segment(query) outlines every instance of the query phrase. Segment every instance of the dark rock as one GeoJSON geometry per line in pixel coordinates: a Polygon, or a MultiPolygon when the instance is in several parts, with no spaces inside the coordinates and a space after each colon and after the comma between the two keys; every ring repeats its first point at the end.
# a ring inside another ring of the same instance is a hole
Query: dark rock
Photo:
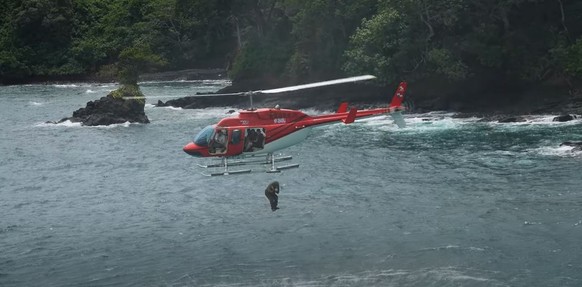
{"type": "MultiPolygon", "coordinates": [[[[222,96],[218,97],[210,96],[205,97],[185,97],[167,101],[167,102],[158,101],[157,106],[162,107],[169,106],[176,107],[180,107],[186,109],[193,109],[211,107],[225,106],[238,107],[243,107],[248,102],[248,98],[244,97],[236,96],[222,96]]],[[[253,99],[257,98],[256,95],[253,99]]]]}
{"type": "Polygon", "coordinates": [[[582,151],[582,141],[577,142],[567,141],[562,143],[561,142],[560,146],[569,146],[574,147],[571,152],[582,151]]]}
{"type": "Polygon", "coordinates": [[[144,112],[145,100],[137,99],[123,99],[121,95],[124,91],[117,90],[104,97],[103,97],[98,100],[88,102],[85,108],[81,108],[73,112],[73,116],[69,118],[65,118],[59,121],[60,123],[68,120],[72,122],[80,122],[86,126],[93,126],[117,124],[128,122],[133,123],[149,123],[149,120],[144,112]]]}
{"type": "Polygon", "coordinates": [[[526,119],[520,116],[509,116],[511,117],[506,117],[498,120],[499,123],[510,123],[521,122],[525,122],[526,120],[526,119]]]}
{"type": "Polygon", "coordinates": [[[565,115],[561,115],[553,118],[553,121],[556,122],[565,122],[573,120],[577,118],[577,116],[576,115],[566,114],[565,115]]]}

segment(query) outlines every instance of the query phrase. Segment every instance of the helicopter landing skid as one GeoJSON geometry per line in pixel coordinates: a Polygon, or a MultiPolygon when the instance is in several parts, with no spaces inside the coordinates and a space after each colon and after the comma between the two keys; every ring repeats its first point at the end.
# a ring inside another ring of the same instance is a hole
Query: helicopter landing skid
{"type": "Polygon", "coordinates": [[[288,169],[295,168],[299,167],[299,164],[291,164],[289,165],[288,165],[276,167],[273,170],[272,168],[267,170],[266,172],[269,173],[278,173],[282,171],[283,170],[288,169]]]}
{"type": "Polygon", "coordinates": [[[211,173],[205,174],[207,173],[203,173],[201,174],[207,176],[211,177],[216,176],[231,175],[247,173],[251,173],[253,171],[250,169],[246,169],[248,170],[240,170],[224,172],[219,172],[211,173]]]}
{"type": "Polygon", "coordinates": [[[289,156],[285,157],[277,158],[271,153],[270,153],[268,154],[267,155],[267,160],[270,164],[270,168],[265,172],[270,173],[278,173],[286,169],[295,168],[299,167],[299,164],[292,164],[281,166],[277,166],[275,165],[275,161],[289,160],[293,157],[289,156]]]}
{"type": "MultiPolygon", "coordinates": [[[[263,164],[271,164],[270,156],[269,155],[267,159],[250,159],[242,160],[228,161],[228,166],[252,165],[263,164]]],[[[222,161],[218,163],[208,164],[206,165],[198,164],[196,165],[202,168],[209,168],[224,167],[224,165],[223,161],[222,161]]],[[[282,161],[291,160],[293,156],[284,156],[280,157],[276,157],[276,162],[282,161]]]]}
{"type": "Polygon", "coordinates": [[[293,158],[291,156],[287,156],[277,157],[270,153],[268,153],[266,159],[251,159],[232,161],[228,161],[229,158],[223,157],[219,163],[209,164],[205,165],[197,164],[200,168],[221,168],[224,170],[210,173],[202,173],[203,175],[208,176],[234,175],[236,174],[251,173],[253,169],[231,170],[229,168],[230,166],[253,165],[258,165],[263,164],[267,166],[266,171],[268,173],[278,173],[282,171],[287,169],[299,167],[299,164],[291,164],[280,166],[276,166],[274,162],[290,160],[293,158]]]}

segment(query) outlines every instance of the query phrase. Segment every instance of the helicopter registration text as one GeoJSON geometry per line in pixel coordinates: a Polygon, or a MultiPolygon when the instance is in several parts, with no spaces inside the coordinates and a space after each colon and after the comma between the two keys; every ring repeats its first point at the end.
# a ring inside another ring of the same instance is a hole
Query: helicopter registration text
{"type": "Polygon", "coordinates": [[[286,123],[286,119],[284,118],[275,118],[274,121],[275,124],[279,124],[286,123]]]}

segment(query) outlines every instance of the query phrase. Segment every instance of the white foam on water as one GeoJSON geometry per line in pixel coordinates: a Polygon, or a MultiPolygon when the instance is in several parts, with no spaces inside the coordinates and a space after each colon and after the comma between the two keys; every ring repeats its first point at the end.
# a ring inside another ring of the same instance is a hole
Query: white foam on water
{"type": "Polygon", "coordinates": [[[141,123],[131,123],[128,121],[127,121],[123,123],[109,125],[105,126],[106,125],[94,126],[89,126],[92,128],[97,128],[110,129],[120,127],[128,127],[131,125],[138,125],[141,123]]]}
{"type": "Polygon", "coordinates": [[[59,88],[75,88],[80,86],[76,84],[75,84],[53,84],[52,86],[59,88]]]}
{"type": "Polygon", "coordinates": [[[46,122],[44,123],[40,123],[35,126],[40,127],[65,127],[69,128],[73,127],[75,128],[79,127],[88,128],[95,128],[108,129],[122,127],[128,127],[131,125],[139,125],[142,123],[134,123],[126,122],[117,124],[107,125],[109,126],[104,125],[96,126],[83,126],[81,122],[71,122],[70,120],[66,120],[66,121],[59,123],[50,123],[46,122]]]}
{"type": "Polygon", "coordinates": [[[562,126],[577,125],[582,123],[582,118],[578,118],[570,121],[564,122],[560,122],[554,121],[552,120],[559,115],[533,115],[531,116],[524,116],[525,121],[521,122],[507,123],[502,123],[495,121],[488,122],[491,126],[496,127],[519,128],[524,127],[557,126],[562,126]]]}
{"type": "MultiPolygon", "coordinates": [[[[406,128],[399,128],[390,115],[380,115],[366,118],[358,119],[352,125],[360,125],[366,128],[364,132],[374,134],[389,132],[408,133],[427,133],[459,129],[466,125],[475,123],[480,118],[453,118],[454,113],[449,113],[435,112],[437,113],[417,114],[404,114],[404,120],[406,124],[406,128]]],[[[341,127],[342,125],[336,124],[327,127],[327,131],[331,132],[341,127]]]]}
{"type": "Polygon", "coordinates": [[[59,123],[54,123],[46,122],[40,123],[35,126],[39,127],[80,127],[83,125],[79,122],[71,122],[70,120],[66,120],[66,121],[59,123]]]}
{"type": "Polygon", "coordinates": [[[412,114],[404,115],[404,119],[406,123],[406,127],[401,129],[394,124],[391,116],[387,115],[376,118],[370,118],[366,124],[369,126],[378,126],[379,130],[387,131],[387,130],[391,131],[416,132],[435,132],[458,129],[468,124],[472,124],[480,119],[477,118],[453,118],[451,113],[443,114],[445,113],[430,113],[426,114],[412,114]]]}
{"type": "Polygon", "coordinates": [[[474,269],[469,269],[473,273],[483,273],[483,275],[475,275],[467,274],[462,270],[452,267],[442,267],[433,269],[427,268],[416,270],[404,270],[394,269],[371,271],[367,271],[351,274],[350,273],[321,275],[317,278],[309,279],[302,279],[288,277],[263,279],[260,283],[246,282],[243,280],[236,283],[225,283],[227,282],[199,285],[202,286],[298,286],[304,287],[327,286],[403,286],[401,284],[419,286],[448,286],[452,284],[456,286],[472,286],[472,284],[479,284],[479,286],[508,286],[496,280],[484,277],[484,275],[491,275],[492,272],[485,270],[481,271],[474,269]]]}
{"type": "Polygon", "coordinates": [[[466,250],[480,252],[485,251],[485,249],[484,248],[469,246],[471,247],[463,247],[456,245],[445,245],[447,246],[442,246],[429,248],[421,249],[424,250],[431,250],[435,251],[444,250],[452,250],[456,249],[461,250],[466,250]]]}
{"type": "Polygon", "coordinates": [[[32,106],[41,106],[45,104],[43,103],[42,103],[34,101],[29,101],[29,102],[28,104],[32,106]]]}
{"type": "MultiPolygon", "coordinates": [[[[180,110],[185,110],[181,107],[168,106],[164,106],[162,107],[158,107],[164,109],[179,111],[180,110]]],[[[145,104],[150,106],[154,106],[156,105],[150,104],[145,104]]]]}
{"type": "Polygon", "coordinates": [[[582,151],[571,151],[575,148],[571,146],[567,146],[563,145],[565,146],[547,146],[530,149],[526,150],[529,154],[530,153],[547,156],[570,157],[582,157],[582,151]]]}

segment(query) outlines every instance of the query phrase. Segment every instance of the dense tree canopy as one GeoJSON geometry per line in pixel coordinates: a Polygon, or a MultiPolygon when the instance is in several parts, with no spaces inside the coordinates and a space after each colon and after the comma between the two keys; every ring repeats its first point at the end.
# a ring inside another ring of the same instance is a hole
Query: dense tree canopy
{"type": "Polygon", "coordinates": [[[342,75],[375,74],[385,81],[438,79],[452,84],[478,80],[524,83],[533,82],[550,82],[573,86],[582,78],[582,2],[562,0],[249,0],[119,0],[108,1],[87,0],[5,0],[0,15],[0,82],[6,83],[24,81],[36,77],[94,75],[136,78],[137,73],[153,68],[169,70],[209,67],[225,67],[234,81],[262,78],[275,78],[288,82],[325,79],[342,75]]]}

